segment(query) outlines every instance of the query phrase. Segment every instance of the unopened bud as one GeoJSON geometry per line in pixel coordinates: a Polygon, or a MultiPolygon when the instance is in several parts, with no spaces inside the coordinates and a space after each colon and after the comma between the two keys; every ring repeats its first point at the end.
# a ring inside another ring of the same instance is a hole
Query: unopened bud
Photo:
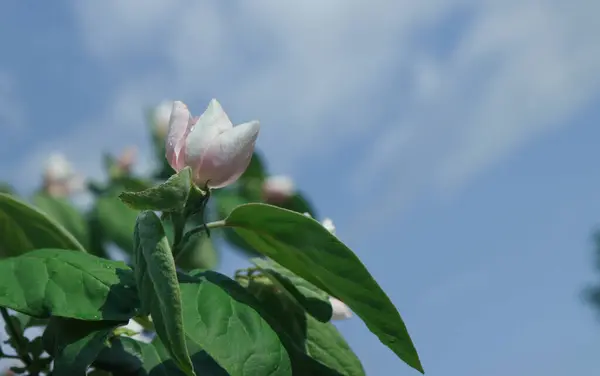
{"type": "Polygon", "coordinates": [[[266,179],[263,184],[263,195],[265,202],[273,204],[280,204],[286,201],[295,194],[295,185],[293,180],[289,176],[281,175],[271,176],[266,179]]]}
{"type": "Polygon", "coordinates": [[[187,166],[192,168],[194,182],[201,187],[222,188],[236,181],[247,168],[251,160],[260,128],[259,121],[247,122],[234,127],[232,123],[217,100],[213,99],[200,117],[192,117],[186,105],[179,101],[174,102],[169,123],[169,130],[166,142],[166,158],[173,169],[179,172],[187,166]]]}
{"type": "Polygon", "coordinates": [[[169,127],[169,122],[172,110],[173,105],[173,101],[165,100],[156,106],[153,111],[152,116],[153,123],[155,133],[160,139],[164,139],[168,133],[169,127]]]}
{"type": "Polygon", "coordinates": [[[125,149],[117,160],[117,164],[120,170],[126,174],[129,174],[136,159],[138,150],[136,146],[130,146],[125,149]]]}

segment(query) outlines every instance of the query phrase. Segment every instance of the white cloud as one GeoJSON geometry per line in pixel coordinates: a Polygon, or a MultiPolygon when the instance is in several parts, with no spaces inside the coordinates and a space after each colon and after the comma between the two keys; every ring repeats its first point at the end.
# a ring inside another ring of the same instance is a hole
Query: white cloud
{"type": "MultiPolygon", "coordinates": [[[[548,131],[567,124],[570,116],[598,93],[600,82],[596,69],[600,62],[600,46],[594,41],[600,27],[593,17],[600,9],[593,1],[577,0],[568,4],[558,1],[441,1],[416,2],[385,0],[372,1],[286,2],[263,0],[248,2],[131,1],[126,4],[114,1],[76,3],[76,14],[89,52],[114,67],[133,73],[116,92],[116,98],[151,98],[154,92],[162,98],[170,93],[189,102],[194,112],[199,113],[211,97],[218,97],[235,122],[259,117],[264,127],[258,144],[266,151],[274,170],[284,171],[301,160],[305,164],[316,163],[320,157],[348,153],[346,145],[367,142],[357,165],[348,175],[357,196],[372,189],[375,184],[386,184],[371,214],[384,217],[397,212],[400,206],[423,189],[449,190],[456,188],[518,147],[548,131]],[[151,58],[158,63],[151,80],[162,85],[148,85],[148,75],[138,76],[127,63],[130,57],[151,58]]],[[[110,110],[116,120],[133,108],[115,101],[110,110]]]]}
{"type": "Polygon", "coordinates": [[[600,25],[588,15],[596,13],[599,6],[591,2],[579,1],[565,9],[565,3],[533,1],[484,2],[473,8],[472,20],[466,25],[456,46],[446,59],[433,58],[434,52],[414,60],[414,100],[389,128],[382,130],[378,148],[392,151],[385,159],[379,152],[367,155],[354,178],[356,189],[364,193],[378,183],[387,185],[386,193],[378,195],[381,204],[373,206],[368,218],[384,218],[396,212],[408,196],[397,193],[401,190],[414,194],[420,190],[432,187],[440,193],[453,192],[478,173],[538,136],[569,124],[569,119],[590,100],[598,99],[600,77],[596,68],[600,63],[600,47],[594,39],[600,31],[600,25]],[[411,142],[406,142],[398,133],[411,134],[411,142]]]}

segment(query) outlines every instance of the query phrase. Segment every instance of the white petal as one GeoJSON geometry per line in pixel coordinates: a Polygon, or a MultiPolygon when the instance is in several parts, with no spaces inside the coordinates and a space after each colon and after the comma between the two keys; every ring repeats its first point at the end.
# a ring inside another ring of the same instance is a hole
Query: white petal
{"type": "Polygon", "coordinates": [[[208,107],[204,112],[199,118],[194,127],[203,129],[210,128],[216,128],[218,131],[218,133],[222,133],[233,128],[233,124],[232,123],[218,101],[216,99],[212,99],[209,103],[208,107]]]}
{"type": "Polygon", "coordinates": [[[330,218],[324,218],[322,222],[323,227],[329,231],[330,233],[335,234],[336,228],[333,222],[330,218]]]}
{"type": "Polygon", "coordinates": [[[169,129],[166,142],[166,157],[172,168],[179,172],[184,166],[184,160],[182,150],[185,146],[185,142],[186,136],[189,130],[191,115],[187,107],[183,102],[175,101],[173,104],[169,124],[169,129]]]}
{"type": "Polygon", "coordinates": [[[339,300],[333,297],[329,297],[329,300],[332,306],[333,313],[332,316],[332,320],[341,320],[348,319],[352,317],[352,312],[346,304],[339,300]]]}
{"type": "Polygon", "coordinates": [[[173,105],[173,101],[169,100],[163,101],[155,107],[153,112],[153,116],[155,131],[159,134],[164,136],[168,132],[170,117],[172,111],[173,105]]]}
{"type": "Polygon", "coordinates": [[[193,169],[200,164],[203,156],[218,135],[232,129],[233,125],[219,103],[216,99],[212,99],[204,112],[194,123],[187,137],[185,145],[185,165],[192,166],[193,169]]]}
{"type": "Polygon", "coordinates": [[[259,121],[251,121],[237,126],[215,137],[202,155],[199,162],[193,166],[196,182],[201,186],[207,182],[211,188],[220,188],[232,183],[237,180],[246,169],[251,159],[260,128],[259,121]]]}

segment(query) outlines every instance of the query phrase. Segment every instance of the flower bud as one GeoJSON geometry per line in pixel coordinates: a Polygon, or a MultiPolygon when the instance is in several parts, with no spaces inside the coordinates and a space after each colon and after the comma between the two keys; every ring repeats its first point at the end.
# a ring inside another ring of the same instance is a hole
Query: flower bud
{"type": "Polygon", "coordinates": [[[352,317],[352,312],[346,304],[339,300],[333,297],[329,297],[329,301],[332,306],[333,313],[332,314],[332,320],[341,320],[348,319],[352,317]]]}
{"type": "Polygon", "coordinates": [[[71,194],[80,192],[85,189],[85,179],[74,171],[71,165],[64,155],[59,153],[55,153],[50,155],[46,162],[44,172],[44,191],[53,197],[65,197],[71,194]]]}
{"type": "Polygon", "coordinates": [[[293,180],[288,176],[280,175],[275,176],[270,176],[264,181],[262,189],[265,202],[273,204],[279,204],[284,202],[295,194],[295,185],[293,180]]]}
{"type": "Polygon", "coordinates": [[[173,103],[166,145],[166,153],[167,159],[172,168],[179,171],[188,166],[192,167],[194,182],[202,187],[221,188],[234,182],[239,178],[249,165],[254,149],[260,126],[258,121],[251,121],[234,127],[217,100],[213,99],[200,117],[192,118],[187,106],[179,100],[173,103]]]}
{"type": "Polygon", "coordinates": [[[69,162],[63,154],[57,153],[52,153],[48,158],[45,164],[44,177],[49,180],[56,181],[65,181],[71,179],[74,174],[73,168],[69,162]]]}
{"type": "Polygon", "coordinates": [[[136,146],[129,146],[123,151],[117,160],[117,166],[123,173],[127,174],[131,173],[132,167],[136,160],[138,150],[136,146]]]}
{"type": "Polygon", "coordinates": [[[173,106],[173,101],[165,100],[159,104],[155,107],[152,113],[152,117],[154,129],[155,134],[161,139],[165,138],[168,132],[169,128],[169,121],[173,106]]]}

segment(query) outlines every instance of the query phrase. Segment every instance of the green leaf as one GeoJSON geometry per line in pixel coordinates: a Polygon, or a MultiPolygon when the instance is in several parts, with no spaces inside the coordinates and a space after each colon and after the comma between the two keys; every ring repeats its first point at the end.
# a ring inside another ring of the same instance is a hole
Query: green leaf
{"type": "Polygon", "coordinates": [[[291,299],[309,314],[321,322],[329,322],[332,316],[332,307],[329,301],[327,294],[309,282],[299,277],[295,274],[287,269],[269,259],[254,258],[250,260],[261,269],[280,289],[289,293],[291,299]]]}
{"type": "MultiPolygon", "coordinates": [[[[184,270],[205,269],[213,269],[218,265],[219,257],[213,243],[212,238],[208,237],[204,231],[196,235],[191,237],[183,246],[176,260],[176,266],[184,270]]],[[[173,227],[171,221],[164,221],[163,225],[170,244],[173,244],[173,227]]],[[[184,230],[188,231],[196,226],[196,224],[189,223],[184,230]]]]}
{"type": "Polygon", "coordinates": [[[192,173],[190,168],[187,167],[178,173],[170,177],[166,182],[142,191],[136,192],[123,192],[118,196],[122,201],[130,207],[137,210],[176,211],[182,211],[185,206],[192,187],[192,173]]]}
{"type": "Polygon", "coordinates": [[[15,317],[19,320],[21,327],[25,328],[26,329],[32,327],[46,326],[47,324],[47,319],[43,319],[37,318],[18,312],[17,312],[15,317]]]}
{"type": "Polygon", "coordinates": [[[266,175],[266,171],[265,164],[262,157],[259,152],[255,151],[253,154],[249,165],[242,175],[241,174],[240,180],[256,179],[262,181],[266,175]]]}
{"type": "Polygon", "coordinates": [[[44,333],[43,338],[44,349],[54,357],[54,362],[53,375],[58,376],[70,376],[85,375],[88,368],[96,358],[100,352],[105,346],[105,342],[111,334],[112,330],[121,325],[127,324],[127,322],[103,321],[86,321],[56,317],[52,317],[44,333]]]}
{"type": "Polygon", "coordinates": [[[226,226],[233,227],[242,238],[256,249],[299,276],[310,282],[330,295],[340,299],[352,309],[378,338],[410,366],[423,373],[423,369],[416,350],[404,323],[400,315],[388,297],[355,254],[318,222],[301,214],[264,204],[246,204],[235,209],[225,221],[226,226]]]}
{"type": "Polygon", "coordinates": [[[88,236],[88,230],[84,216],[67,200],[63,198],[56,198],[42,192],[35,195],[32,200],[35,206],[45,213],[51,218],[61,225],[68,231],[87,249],[89,239],[88,236]]]}
{"type": "MultiPolygon", "coordinates": [[[[238,206],[247,203],[242,197],[229,190],[217,190],[211,194],[216,200],[217,211],[220,218],[225,218],[238,206]]],[[[260,255],[257,251],[235,232],[231,229],[225,228],[223,232],[227,242],[234,246],[235,249],[242,252],[248,256],[254,257],[260,255]]]]}
{"type": "Polygon", "coordinates": [[[309,317],[288,294],[283,294],[279,288],[268,280],[262,277],[258,278],[254,277],[248,283],[247,290],[260,301],[260,306],[263,311],[262,315],[271,325],[277,332],[289,353],[292,361],[293,374],[321,376],[337,376],[342,374],[339,371],[318,361],[307,354],[307,318],[309,317]]]}
{"type": "Polygon", "coordinates": [[[121,262],[107,260],[85,253],[73,251],[50,249],[42,249],[29,252],[17,257],[0,260],[0,305],[37,318],[46,318],[51,315],[88,320],[126,320],[135,315],[139,303],[131,269],[121,262]]]}
{"type": "Polygon", "coordinates": [[[15,189],[9,184],[4,182],[0,182],[0,193],[6,193],[4,194],[14,195],[15,193],[15,189]]]}
{"type": "Polygon", "coordinates": [[[7,257],[16,256],[35,249],[46,248],[56,248],[78,250],[85,252],[83,247],[68,231],[51,219],[45,214],[29,205],[7,194],[0,194],[0,257],[7,257]]]}
{"type": "Polygon", "coordinates": [[[276,333],[254,308],[256,301],[238,284],[224,275],[211,271],[193,273],[193,278],[181,281],[184,324],[187,336],[206,352],[232,376],[263,375],[291,375],[291,365],[288,353],[276,333]]]}
{"type": "Polygon", "coordinates": [[[291,197],[279,206],[285,209],[291,210],[301,214],[308,212],[313,218],[318,218],[316,212],[312,206],[302,193],[297,193],[291,197]]]}
{"type": "Polygon", "coordinates": [[[255,151],[248,167],[239,179],[237,184],[239,193],[242,196],[249,202],[262,202],[262,188],[266,175],[266,170],[263,159],[258,152],[255,151]]]}
{"type": "Polygon", "coordinates": [[[174,261],[161,221],[153,211],[142,211],[138,217],[134,232],[135,248],[135,274],[138,288],[140,293],[142,310],[144,314],[151,314],[158,336],[166,344],[170,354],[186,375],[195,375],[186,344],[183,325],[181,294],[174,261]]]}
{"type": "Polygon", "coordinates": [[[97,220],[102,232],[105,237],[127,253],[131,254],[133,250],[133,239],[132,234],[134,229],[138,211],[132,209],[123,204],[116,196],[104,196],[97,199],[94,216],[97,220]]]}
{"type": "MultiPolygon", "coordinates": [[[[113,337],[110,341],[109,345],[102,350],[94,363],[94,367],[112,372],[116,376],[122,375],[133,376],[159,375],[164,376],[183,376],[185,375],[177,366],[160,340],[156,338],[149,344],[136,341],[130,338],[124,337],[113,337]]],[[[229,376],[208,354],[200,349],[194,348],[194,344],[188,341],[188,345],[192,351],[193,355],[191,357],[195,372],[200,375],[205,376],[229,376]]]]}
{"type": "Polygon", "coordinates": [[[307,315],[306,317],[307,323],[307,327],[306,346],[308,355],[327,366],[334,369],[343,374],[349,376],[365,376],[365,371],[360,361],[338,330],[332,323],[322,323],[307,315]]]}

